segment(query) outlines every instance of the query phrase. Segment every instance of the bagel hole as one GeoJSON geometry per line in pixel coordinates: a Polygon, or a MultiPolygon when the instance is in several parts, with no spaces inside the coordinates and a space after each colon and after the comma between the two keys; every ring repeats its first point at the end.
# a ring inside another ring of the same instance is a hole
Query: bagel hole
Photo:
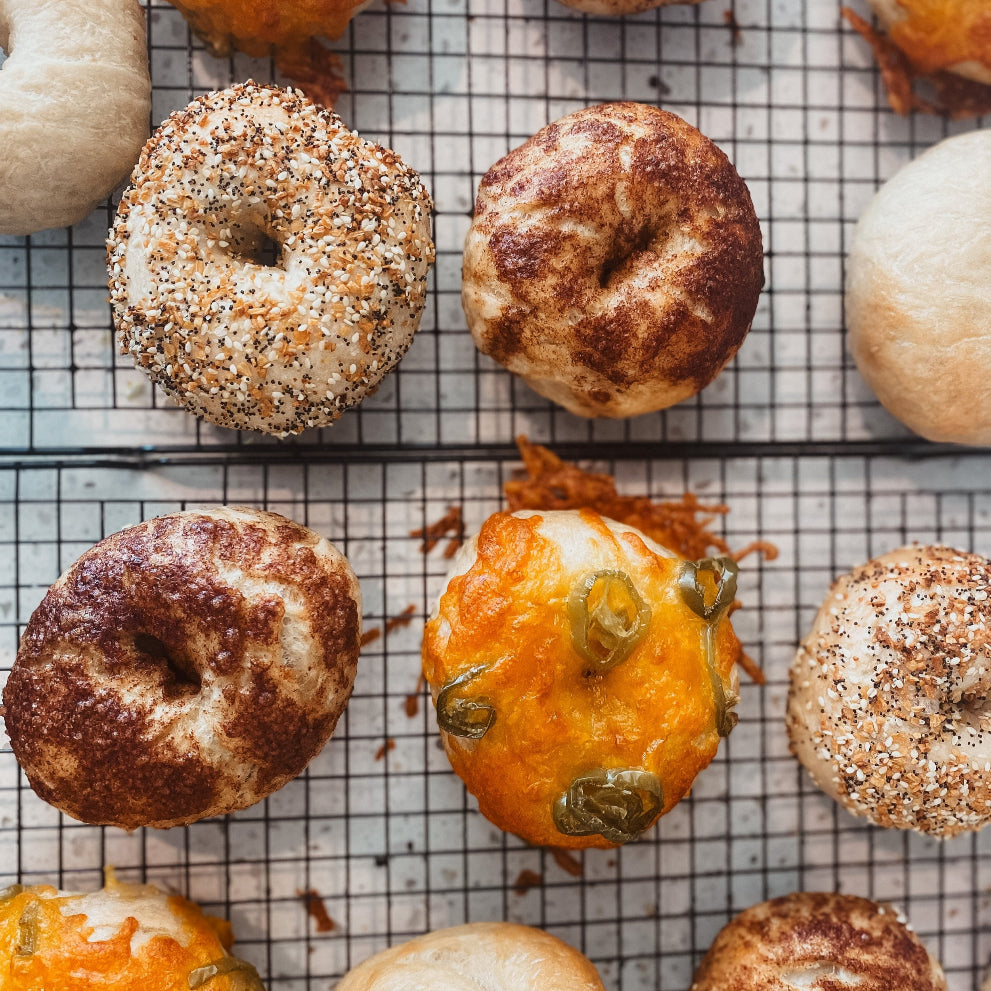
{"type": "Polygon", "coordinates": [[[231,238],[230,243],[226,250],[231,257],[242,264],[249,263],[264,267],[281,268],[282,244],[262,230],[257,228],[252,230],[236,230],[231,238]]]}
{"type": "Polygon", "coordinates": [[[165,669],[165,689],[167,695],[193,695],[198,693],[202,686],[201,678],[196,669],[187,658],[174,655],[160,639],[150,634],[139,632],[134,635],[134,646],[137,651],[155,661],[161,662],[165,669]]]}
{"type": "Polygon", "coordinates": [[[631,241],[617,243],[615,252],[606,259],[599,277],[600,288],[606,289],[616,274],[632,259],[641,254],[649,248],[654,239],[653,231],[648,228],[644,228],[637,234],[636,238],[631,241]]]}

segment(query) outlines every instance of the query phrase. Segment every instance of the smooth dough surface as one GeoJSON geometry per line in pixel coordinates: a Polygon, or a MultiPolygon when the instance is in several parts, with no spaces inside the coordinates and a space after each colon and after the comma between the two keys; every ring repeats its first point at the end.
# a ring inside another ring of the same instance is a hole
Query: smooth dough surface
{"type": "Polygon", "coordinates": [[[148,132],[151,98],[144,16],[138,0],[0,0],[0,47],[8,56],[0,72],[0,234],[24,235],[48,228],[69,226],[81,220],[125,178],[136,161],[148,132]]]}
{"type": "Polygon", "coordinates": [[[974,445],[991,445],[991,223],[991,129],[949,137],[906,166],[880,189],[856,226],[847,266],[846,305],[850,347],[860,372],[885,407],[912,430],[929,440],[974,445]]]}
{"type": "Polygon", "coordinates": [[[505,922],[479,922],[435,931],[379,953],[351,970],[337,986],[336,991],[535,991],[602,991],[603,986],[595,968],[585,956],[559,939],[539,929],[505,922]]]}

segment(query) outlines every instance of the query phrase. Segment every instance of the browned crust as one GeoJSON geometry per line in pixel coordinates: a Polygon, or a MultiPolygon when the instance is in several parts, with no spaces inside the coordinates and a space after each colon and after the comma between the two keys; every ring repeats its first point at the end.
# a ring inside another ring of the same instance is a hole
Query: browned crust
{"type": "Polygon", "coordinates": [[[746,185],[723,153],[696,129],[674,114],[646,105],[619,103],[590,107],[550,124],[494,165],[481,182],[466,248],[464,301],[470,328],[480,349],[525,378],[541,393],[540,378],[550,377],[572,392],[566,408],[588,415],[631,415],[626,405],[640,389],[652,393],[641,412],[677,402],[707,385],[738,349],[750,327],[763,281],[762,236],[746,185]]]}
{"type": "Polygon", "coordinates": [[[903,924],[891,907],[850,895],[823,893],[795,893],[753,906],[736,917],[720,931],[698,969],[691,991],[789,991],[799,985],[813,991],[840,991],[853,985],[860,991],[945,991],[946,983],[939,964],[932,959],[918,937],[903,924]],[[796,975],[815,976],[810,983],[799,983],[796,975]],[[835,972],[837,968],[856,976],[852,981],[835,972]]]}
{"type": "Polygon", "coordinates": [[[348,698],[355,673],[360,621],[356,580],[346,562],[320,536],[276,514],[223,509],[162,516],[110,536],[86,553],[55,583],[29,621],[4,694],[7,731],[16,756],[37,794],[78,820],[130,827],[184,823],[251,805],[299,773],[328,739],[348,698]],[[309,656],[292,656],[281,640],[287,610],[286,595],[305,603],[302,612],[313,648],[309,656]]]}

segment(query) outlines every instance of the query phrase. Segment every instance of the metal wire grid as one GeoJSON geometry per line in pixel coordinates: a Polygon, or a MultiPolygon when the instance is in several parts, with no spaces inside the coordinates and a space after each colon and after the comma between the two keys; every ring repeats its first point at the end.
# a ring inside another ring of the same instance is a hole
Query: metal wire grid
{"type": "MultiPolygon", "coordinates": [[[[110,204],[71,230],[0,240],[0,429],[2,450],[35,460],[1,466],[0,677],[10,667],[22,625],[57,573],[102,535],[153,514],[211,501],[265,505],[316,527],[346,550],[361,578],[371,626],[416,604],[415,622],[366,648],[354,699],[334,739],[304,776],[253,810],[181,830],[125,834],[66,821],[33,797],[8,750],[0,753],[0,882],[49,880],[77,890],[96,886],[102,864],[176,888],[233,919],[241,950],[278,989],[322,988],[369,952],[425,930],[470,919],[510,918],[542,925],[590,954],[611,989],[685,989],[700,954],[729,915],[760,899],[796,889],[836,888],[897,901],[949,969],[954,991],[973,986],[990,952],[987,843],[980,834],[941,845],[865,827],[838,810],[803,778],[786,751],[782,723],[787,663],[832,577],[846,567],[912,539],[935,539],[989,553],[991,540],[986,458],[930,459],[915,465],[883,456],[908,448],[903,430],[878,408],[843,352],[842,262],[852,224],[880,181],[910,157],[961,125],[928,118],[892,119],[865,46],[841,27],[835,1],[731,0],[741,39],[735,46],[718,1],[615,21],[581,17],[547,0],[414,0],[362,13],[339,45],[352,86],[339,108],[350,125],[397,148],[424,176],[436,199],[438,259],[422,331],[405,361],[375,396],[332,428],[283,444],[205,427],[158,396],[114,349],[105,297],[103,238],[113,211],[110,204]],[[687,488],[734,506],[726,531],[734,546],[761,536],[780,545],[781,559],[745,570],[738,630],[771,675],[766,689],[745,688],[741,724],[694,791],[647,839],[617,852],[586,854],[582,879],[485,823],[437,748],[432,714],[424,696],[414,719],[403,708],[416,683],[420,625],[445,568],[437,553],[423,558],[407,532],[462,504],[470,530],[499,505],[511,436],[522,431],[574,456],[609,449],[630,455],[662,440],[669,455],[694,450],[692,460],[614,462],[626,491],[677,494],[687,488]],[[460,250],[476,182],[491,163],[546,122],[588,103],[623,98],[659,102],[697,124],[726,149],[750,184],[764,231],[769,282],[752,332],[738,358],[701,397],[667,412],[626,422],[580,420],[552,407],[473,350],[460,310],[460,250]],[[338,929],[318,934],[297,893],[313,888],[322,895],[338,929]],[[513,888],[524,867],[542,873],[543,885],[519,895],[513,888]],[[102,455],[131,457],[136,446],[152,451],[144,468],[122,466],[102,455]],[[155,450],[206,455],[156,465],[155,450]],[[90,460],[46,464],[43,458],[85,452],[90,460]],[[387,738],[397,746],[375,758],[387,738]]],[[[148,11],[155,122],[199,92],[249,77],[273,79],[268,61],[212,59],[163,0],[151,0],[148,11]]]]}
{"type": "Polygon", "coordinates": [[[272,989],[330,988],[335,978],[375,950],[433,928],[472,920],[509,919],[543,926],[588,953],[615,991],[685,991],[700,955],[729,916],[756,901],[795,890],[842,890],[897,902],[947,968],[953,991],[974,987],[990,951],[991,836],[986,832],[943,843],[872,828],[848,815],[811,785],[787,751],[783,722],[787,665],[835,573],[915,538],[991,552],[990,468],[966,459],[913,462],[867,458],[758,458],[608,463],[626,490],[661,496],[692,490],[733,505],[723,532],[733,547],[766,538],[781,548],[776,562],[746,561],[739,586],[745,607],[733,620],[748,650],[764,663],[768,684],[744,685],[740,724],[687,798],[641,841],[616,851],[590,851],[581,856],[583,878],[568,875],[549,854],[502,833],[482,819],[439,747],[431,704],[421,692],[417,714],[407,715],[406,698],[416,691],[421,623],[441,587],[446,564],[439,549],[425,556],[409,531],[439,517],[452,501],[463,506],[469,531],[501,505],[501,485],[516,464],[500,460],[445,461],[411,457],[400,463],[237,464],[213,459],[140,468],[82,465],[23,466],[0,469],[0,567],[0,647],[7,671],[22,626],[58,572],[104,534],[158,513],[218,502],[263,506],[311,525],[337,543],[355,565],[365,595],[367,628],[415,606],[414,623],[374,642],[362,654],[354,696],[331,742],[303,776],[253,809],[181,829],[127,833],[68,821],[32,795],[9,750],[0,751],[0,883],[49,881],[73,890],[97,886],[102,865],[182,891],[232,920],[241,953],[257,965],[272,989]],[[299,893],[317,890],[338,928],[317,933],[299,893]],[[524,868],[542,875],[540,887],[514,890],[524,868]]]}
{"type": "MultiPolygon", "coordinates": [[[[718,0],[692,7],[673,7],[626,19],[583,18],[552,0],[413,0],[409,7],[381,6],[358,16],[339,45],[352,88],[338,106],[345,120],[368,136],[391,144],[422,172],[436,199],[437,262],[423,328],[398,372],[387,378],[379,393],[330,430],[312,431],[281,449],[442,446],[488,449],[521,432],[552,443],[678,442],[711,445],[868,441],[890,446],[906,436],[903,429],[879,409],[843,353],[842,264],[850,227],[882,178],[947,132],[970,126],[931,118],[895,119],[887,112],[867,46],[840,23],[836,0],[786,4],[771,0],[718,0]],[[769,283],[751,333],[735,362],[699,398],[662,413],[627,421],[584,421],[553,407],[473,348],[460,307],[461,247],[477,182],[489,165],[548,121],[581,106],[612,98],[657,102],[691,120],[725,148],[749,183],[764,229],[769,283]],[[723,18],[728,4],[741,28],[736,38],[723,18]]],[[[0,443],[7,452],[128,451],[135,447],[216,451],[279,446],[278,442],[203,425],[172,405],[114,348],[107,302],[103,239],[113,211],[109,205],[72,229],[0,240],[0,443]]],[[[268,60],[212,58],[165,0],[150,0],[148,23],[155,124],[196,94],[246,78],[273,79],[268,60]]]]}

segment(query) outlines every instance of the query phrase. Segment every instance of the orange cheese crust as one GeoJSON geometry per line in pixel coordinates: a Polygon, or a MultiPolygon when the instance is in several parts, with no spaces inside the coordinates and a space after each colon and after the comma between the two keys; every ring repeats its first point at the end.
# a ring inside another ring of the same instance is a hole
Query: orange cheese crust
{"type": "Polygon", "coordinates": [[[944,70],[964,62],[979,62],[991,70],[991,6],[974,0],[897,0],[899,7],[904,9],[905,17],[891,26],[888,32],[893,41],[902,49],[916,67],[928,73],[944,70]]]}
{"type": "Polygon", "coordinates": [[[314,102],[330,108],[345,87],[340,59],[315,40],[315,36],[337,39],[341,36],[362,0],[254,0],[169,0],[183,15],[193,29],[209,46],[215,55],[227,57],[235,48],[255,58],[274,54],[277,68],[296,83],[314,102]]]}
{"type": "MultiPolygon", "coordinates": [[[[619,537],[595,511],[583,510],[577,516],[614,558],[652,610],[648,630],[625,661],[605,672],[589,673],[589,664],[573,647],[568,602],[582,571],[563,566],[560,546],[540,533],[544,516],[519,517],[499,512],[486,521],[477,539],[477,557],[467,572],[452,579],[425,631],[422,666],[435,700],[443,687],[476,667],[484,670],[469,681],[471,693],[494,708],[495,720],[479,740],[441,733],[452,767],[476,797],[483,814],[500,827],[538,845],[575,848],[616,846],[601,835],[565,835],[556,826],[552,808],[577,777],[602,769],[641,769],[657,776],[663,786],[663,815],[685,796],[697,775],[715,756],[719,739],[715,690],[705,658],[706,621],[685,604],[676,582],[685,564],[677,557],[660,557],[637,532],[624,527],[619,537]]],[[[714,665],[729,697],[735,689],[740,644],[725,617],[713,627],[714,665]]]]}
{"type": "MultiPolygon", "coordinates": [[[[178,895],[166,895],[153,887],[117,883],[110,874],[106,888],[95,896],[62,893],[47,885],[8,889],[0,894],[0,987],[20,991],[190,991],[189,975],[196,969],[225,958],[233,940],[228,922],[204,915],[198,906],[178,895]],[[163,912],[172,916],[168,927],[180,937],[151,932],[159,926],[149,922],[149,932],[142,932],[143,918],[150,913],[160,922],[163,912]],[[100,933],[94,938],[94,924],[84,910],[88,899],[103,895],[99,912],[100,933]],[[109,918],[117,928],[111,935],[105,932],[109,918]]],[[[218,976],[202,984],[206,991],[231,991],[246,986],[235,977],[218,976]]]]}

